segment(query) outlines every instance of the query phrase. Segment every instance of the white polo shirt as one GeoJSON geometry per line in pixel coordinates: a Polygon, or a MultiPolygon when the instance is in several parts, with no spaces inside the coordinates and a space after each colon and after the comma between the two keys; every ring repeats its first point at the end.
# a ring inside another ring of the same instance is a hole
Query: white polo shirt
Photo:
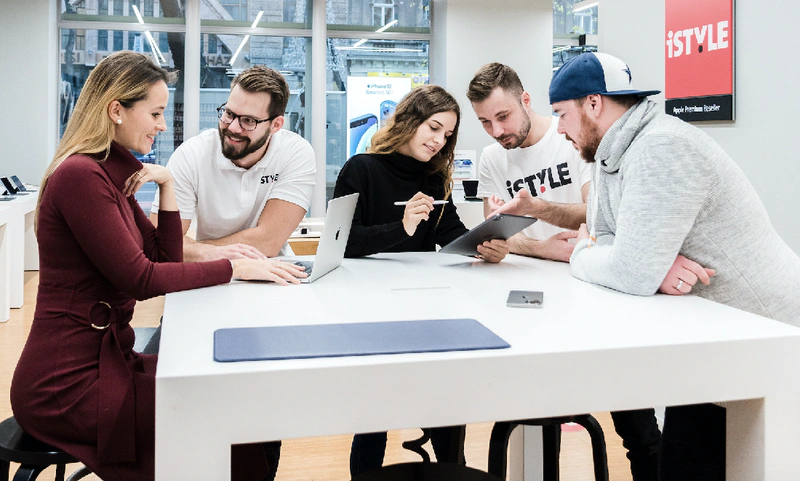
{"type": "MultiPolygon", "coordinates": [[[[310,143],[294,132],[282,129],[273,134],[264,157],[249,169],[240,168],[223,156],[218,131],[214,129],[209,129],[183,143],[171,156],[167,166],[174,178],[176,197],[181,218],[188,221],[196,218],[197,240],[218,239],[255,226],[267,201],[271,199],[280,199],[297,205],[308,211],[315,182],[315,156],[310,143]]],[[[159,194],[157,190],[150,212],[157,213],[159,205],[159,194]]],[[[284,245],[281,254],[287,253],[288,245],[284,245]]]]}

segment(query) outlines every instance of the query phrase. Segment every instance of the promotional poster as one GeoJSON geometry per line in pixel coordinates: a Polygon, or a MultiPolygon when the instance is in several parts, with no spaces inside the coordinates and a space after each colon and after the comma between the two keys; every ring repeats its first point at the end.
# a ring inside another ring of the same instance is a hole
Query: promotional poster
{"type": "Polygon", "coordinates": [[[412,79],[408,77],[347,77],[347,111],[349,130],[347,145],[348,159],[356,154],[365,152],[370,143],[372,136],[385,122],[393,114],[397,104],[412,88],[412,79]]]}
{"type": "Polygon", "coordinates": [[[694,0],[665,0],[665,52],[665,103],[666,113],[676,116],[686,121],[734,120],[734,9],[733,0],[708,0],[701,2],[694,0]]]}

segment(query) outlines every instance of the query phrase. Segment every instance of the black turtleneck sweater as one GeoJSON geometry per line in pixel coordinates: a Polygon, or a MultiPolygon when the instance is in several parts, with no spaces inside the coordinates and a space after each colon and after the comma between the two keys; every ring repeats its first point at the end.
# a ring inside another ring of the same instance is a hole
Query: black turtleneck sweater
{"type": "Polygon", "coordinates": [[[443,199],[445,190],[442,177],[429,173],[428,164],[398,153],[388,154],[362,154],[352,157],[341,169],[334,190],[334,198],[354,193],[360,193],[345,254],[346,257],[358,257],[383,252],[410,252],[435,251],[436,245],[445,246],[468,230],[461,221],[451,198],[445,206],[436,205],[427,220],[420,222],[413,236],[407,236],[402,223],[405,207],[392,205],[397,201],[408,201],[419,191],[439,200],[443,199]],[[442,207],[445,211],[440,217],[442,207]]]}

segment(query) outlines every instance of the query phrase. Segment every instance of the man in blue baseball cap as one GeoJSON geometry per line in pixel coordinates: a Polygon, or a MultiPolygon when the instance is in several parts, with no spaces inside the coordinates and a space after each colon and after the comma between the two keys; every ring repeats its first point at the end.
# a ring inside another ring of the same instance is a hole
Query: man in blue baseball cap
{"type": "MultiPolygon", "coordinates": [[[[635,89],[631,71],[622,60],[604,53],[587,53],[569,60],[553,76],[549,91],[552,108],[559,117],[559,132],[565,134],[586,161],[594,165],[587,210],[587,225],[582,225],[570,261],[574,277],[634,295],[670,294],[681,295],[691,291],[698,296],[800,327],[800,259],[776,233],[759,198],[743,172],[713,139],[696,127],[664,113],[663,107],[646,98],[660,91],[635,89]]],[[[661,480],[723,480],[725,467],[725,421],[723,408],[708,404],[667,408],[662,443],[661,480]]],[[[525,205],[509,203],[497,211],[526,214],[525,205]]]]}

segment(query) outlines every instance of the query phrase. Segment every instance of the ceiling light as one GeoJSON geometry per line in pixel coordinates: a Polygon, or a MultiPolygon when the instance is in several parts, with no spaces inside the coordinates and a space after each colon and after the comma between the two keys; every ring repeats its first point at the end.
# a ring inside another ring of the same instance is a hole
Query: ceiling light
{"type": "MultiPolygon", "coordinates": [[[[242,40],[229,62],[229,65],[233,65],[236,59],[240,53],[244,45],[246,44],[250,37],[248,33],[242,40]]],[[[255,28],[260,20],[263,14],[263,9],[257,15],[254,21],[251,26],[251,28],[255,28]]]]}
{"type": "Polygon", "coordinates": [[[584,0],[573,5],[573,13],[581,11],[592,8],[599,5],[599,0],[584,0]]]}
{"type": "MultiPolygon", "coordinates": [[[[154,56],[157,63],[166,63],[166,60],[157,45],[152,35],[149,31],[144,31],[145,34],[149,43],[154,56]]],[[[138,5],[132,5],[135,14],[140,24],[145,24],[137,6],[138,5]]]]}

